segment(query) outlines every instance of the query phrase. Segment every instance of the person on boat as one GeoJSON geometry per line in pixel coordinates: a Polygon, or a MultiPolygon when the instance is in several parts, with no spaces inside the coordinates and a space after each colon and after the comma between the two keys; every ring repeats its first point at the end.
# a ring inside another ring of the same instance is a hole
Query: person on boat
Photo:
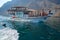
{"type": "Polygon", "coordinates": [[[50,17],[54,14],[53,13],[50,9],[48,12],[48,17],[50,17]]]}
{"type": "Polygon", "coordinates": [[[52,14],[51,10],[49,10],[49,14],[51,14],[52,16],[53,12],[52,14]]]}
{"type": "Polygon", "coordinates": [[[43,8],[42,10],[42,16],[47,16],[48,15],[44,10],[43,8]]]}

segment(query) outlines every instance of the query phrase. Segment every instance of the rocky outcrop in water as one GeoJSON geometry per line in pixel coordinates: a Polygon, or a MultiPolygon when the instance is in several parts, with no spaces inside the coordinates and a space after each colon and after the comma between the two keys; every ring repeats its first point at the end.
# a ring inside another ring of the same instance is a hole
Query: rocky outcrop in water
{"type": "Polygon", "coordinates": [[[60,12],[57,13],[51,17],[48,18],[46,22],[49,26],[59,31],[60,31],[60,12]]]}

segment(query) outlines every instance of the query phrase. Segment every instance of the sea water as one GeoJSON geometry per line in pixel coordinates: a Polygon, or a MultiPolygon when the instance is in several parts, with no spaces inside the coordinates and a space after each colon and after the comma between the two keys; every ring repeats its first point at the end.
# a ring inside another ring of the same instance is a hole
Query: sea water
{"type": "MultiPolygon", "coordinates": [[[[17,30],[13,29],[13,27],[11,23],[7,21],[9,20],[6,19],[6,17],[0,16],[0,40],[18,40],[19,36],[19,32],[18,34],[17,30]],[[4,27],[3,24],[6,24],[7,27],[4,27]]],[[[7,16],[7,18],[8,18],[8,17],[7,16]]]]}
{"type": "Polygon", "coordinates": [[[0,21],[1,24],[0,25],[0,40],[60,40],[60,31],[59,33],[56,29],[52,28],[48,25],[47,25],[42,21],[41,21],[37,23],[27,22],[22,22],[24,23],[15,21],[11,22],[13,21],[7,21],[3,20],[5,21],[0,21]],[[2,25],[4,23],[6,23],[7,28],[6,28],[3,26],[2,25]],[[14,23],[13,24],[13,22],[14,22],[14,23]],[[17,25],[18,24],[20,25],[17,25]],[[2,29],[2,27],[3,27],[3,28],[2,29]],[[3,37],[3,35],[4,35],[4,36],[3,37]]]}
{"type": "Polygon", "coordinates": [[[17,31],[7,27],[8,28],[4,28],[0,30],[0,40],[18,40],[18,35],[17,31]]]}

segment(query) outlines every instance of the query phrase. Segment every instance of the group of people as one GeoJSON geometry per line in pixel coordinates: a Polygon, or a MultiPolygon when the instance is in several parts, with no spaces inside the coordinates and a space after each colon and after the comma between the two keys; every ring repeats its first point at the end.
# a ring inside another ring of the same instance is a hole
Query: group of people
{"type": "Polygon", "coordinates": [[[47,10],[47,11],[46,13],[43,9],[42,11],[42,16],[46,16],[51,15],[53,14],[51,10],[47,10]]]}

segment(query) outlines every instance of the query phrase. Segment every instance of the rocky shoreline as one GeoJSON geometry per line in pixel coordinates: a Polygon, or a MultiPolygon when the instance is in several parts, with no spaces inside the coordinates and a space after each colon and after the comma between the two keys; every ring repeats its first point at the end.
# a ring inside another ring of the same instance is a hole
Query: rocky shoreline
{"type": "Polygon", "coordinates": [[[56,14],[51,17],[50,17],[46,20],[46,24],[55,29],[59,31],[60,33],[60,13],[56,13],[56,14]]]}

